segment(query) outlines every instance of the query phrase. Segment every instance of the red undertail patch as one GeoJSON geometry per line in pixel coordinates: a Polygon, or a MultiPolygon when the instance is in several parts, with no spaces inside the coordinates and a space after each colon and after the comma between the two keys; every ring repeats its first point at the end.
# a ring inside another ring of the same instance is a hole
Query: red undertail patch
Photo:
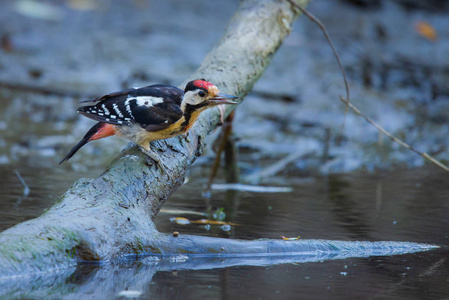
{"type": "Polygon", "coordinates": [[[104,124],[98,129],[98,131],[89,138],[89,141],[96,140],[110,136],[115,134],[116,133],[114,125],[106,123],[102,123],[104,124]]]}

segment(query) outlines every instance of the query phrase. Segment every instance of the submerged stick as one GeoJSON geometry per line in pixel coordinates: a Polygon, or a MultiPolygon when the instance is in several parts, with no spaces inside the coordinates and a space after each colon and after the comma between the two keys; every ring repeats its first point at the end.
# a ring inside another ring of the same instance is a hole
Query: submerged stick
{"type": "Polygon", "coordinates": [[[23,178],[22,177],[18,171],[19,170],[14,170],[15,173],[22,185],[24,187],[23,192],[23,196],[27,197],[29,195],[30,191],[30,189],[23,178]]]}

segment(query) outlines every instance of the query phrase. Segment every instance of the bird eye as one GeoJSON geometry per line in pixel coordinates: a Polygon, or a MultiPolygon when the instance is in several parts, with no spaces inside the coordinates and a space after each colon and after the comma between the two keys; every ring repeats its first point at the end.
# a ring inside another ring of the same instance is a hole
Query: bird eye
{"type": "Polygon", "coordinates": [[[207,94],[203,91],[199,91],[198,95],[201,97],[207,96],[205,95],[207,94]]]}

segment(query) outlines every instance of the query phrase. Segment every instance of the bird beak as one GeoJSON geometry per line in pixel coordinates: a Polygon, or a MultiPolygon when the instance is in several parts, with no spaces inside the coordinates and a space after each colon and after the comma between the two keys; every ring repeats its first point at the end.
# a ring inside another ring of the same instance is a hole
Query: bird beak
{"type": "Polygon", "coordinates": [[[217,105],[226,104],[237,104],[239,103],[231,100],[229,99],[238,99],[238,97],[221,93],[217,93],[216,96],[208,100],[208,103],[213,106],[217,105]]]}

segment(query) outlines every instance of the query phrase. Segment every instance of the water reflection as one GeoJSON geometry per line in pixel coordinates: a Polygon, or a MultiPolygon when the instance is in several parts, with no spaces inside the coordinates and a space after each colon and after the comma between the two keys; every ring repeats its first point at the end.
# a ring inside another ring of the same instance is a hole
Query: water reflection
{"type": "Polygon", "coordinates": [[[336,299],[367,297],[403,297],[409,299],[437,298],[449,292],[449,287],[443,283],[447,278],[433,279],[435,275],[442,274],[449,266],[447,259],[437,258],[445,253],[442,249],[421,255],[413,254],[391,257],[352,258],[339,261],[323,261],[319,259],[314,263],[302,264],[310,261],[310,257],[284,257],[272,260],[261,258],[226,258],[164,259],[144,258],[137,261],[124,261],[117,265],[106,264],[102,265],[80,265],[74,269],[68,269],[36,276],[17,278],[13,281],[0,281],[1,298],[45,298],[54,296],[58,298],[99,299],[112,299],[124,291],[140,295],[144,298],[183,299],[190,298],[226,298],[232,295],[247,298],[263,295],[268,298],[290,299],[306,298],[321,298],[326,295],[336,299]]]}
{"type": "Polygon", "coordinates": [[[371,238],[368,233],[372,231],[369,225],[365,221],[368,219],[363,210],[359,206],[358,199],[352,199],[348,193],[351,185],[350,181],[345,178],[345,176],[339,175],[332,175],[328,177],[328,186],[329,204],[336,219],[336,223],[343,228],[347,230],[350,235],[356,239],[363,240],[370,240],[371,238]]]}
{"type": "MultiPolygon", "coordinates": [[[[198,176],[197,172],[203,172],[201,168],[193,167],[190,181],[169,199],[164,207],[171,213],[160,213],[156,219],[159,230],[166,232],[178,231],[182,234],[192,234],[242,239],[291,237],[300,235],[301,239],[314,238],[349,240],[389,240],[423,242],[444,245],[442,249],[422,253],[388,257],[349,258],[333,261],[324,261],[330,257],[281,257],[274,259],[255,258],[201,259],[153,260],[148,258],[116,265],[81,265],[76,268],[37,276],[27,276],[10,281],[0,280],[0,289],[4,298],[45,298],[52,295],[64,298],[111,298],[126,290],[140,292],[142,297],[184,299],[197,295],[210,298],[228,297],[238,294],[250,299],[264,294],[269,298],[287,299],[308,292],[307,296],[342,298],[385,296],[421,299],[425,295],[435,297],[449,294],[445,282],[448,278],[448,235],[449,221],[448,188],[443,179],[446,174],[425,169],[381,174],[362,174],[355,176],[333,176],[298,182],[293,178],[284,180],[285,184],[294,187],[293,193],[271,194],[263,193],[214,191],[209,202],[200,197],[205,176],[198,176]],[[169,222],[170,217],[204,218],[204,215],[183,214],[183,211],[207,213],[223,207],[226,221],[239,224],[226,233],[214,224],[208,228],[198,224],[181,225],[169,222]],[[378,202],[378,185],[382,182],[382,201],[378,202]],[[428,292],[415,293],[414,286],[428,292]]],[[[1,227],[6,228],[18,222],[40,215],[46,207],[50,207],[75,179],[83,175],[93,177],[96,173],[86,174],[50,169],[17,167],[30,189],[30,194],[17,206],[17,199],[23,195],[23,187],[12,168],[1,168],[1,227]]]]}

